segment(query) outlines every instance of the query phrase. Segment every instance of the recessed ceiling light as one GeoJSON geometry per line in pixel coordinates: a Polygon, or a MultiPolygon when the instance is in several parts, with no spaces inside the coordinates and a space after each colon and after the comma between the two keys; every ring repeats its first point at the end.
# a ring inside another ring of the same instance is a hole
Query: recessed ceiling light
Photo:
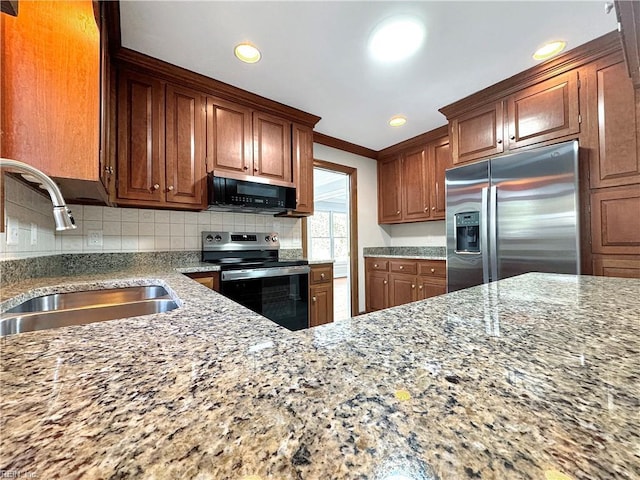
{"type": "Polygon", "coordinates": [[[234,50],[235,56],[240,60],[246,63],[255,63],[259,61],[261,57],[260,51],[254,46],[249,43],[241,43],[236,46],[234,50]]]}
{"type": "Polygon", "coordinates": [[[394,16],[384,21],[377,26],[372,33],[369,39],[369,49],[373,57],[379,61],[388,62],[393,62],[405,59],[415,53],[421,46],[426,35],[424,24],[419,19],[409,16],[394,16]]]}
{"type": "Polygon", "coordinates": [[[401,115],[395,115],[388,122],[390,126],[394,127],[398,127],[404,125],[407,121],[406,117],[405,117],[401,115]]]}
{"type": "Polygon", "coordinates": [[[566,42],[562,41],[554,41],[548,43],[537,49],[533,55],[534,60],[544,60],[549,58],[561,52],[566,46],[566,42]]]}

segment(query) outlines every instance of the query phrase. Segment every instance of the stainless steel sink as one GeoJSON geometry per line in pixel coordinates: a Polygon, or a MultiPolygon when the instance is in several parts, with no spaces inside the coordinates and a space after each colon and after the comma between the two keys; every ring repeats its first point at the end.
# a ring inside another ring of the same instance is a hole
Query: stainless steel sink
{"type": "Polygon", "coordinates": [[[54,328],[73,325],[79,325],[108,320],[165,312],[178,308],[178,304],[171,299],[167,291],[161,286],[137,286],[132,287],[63,293],[41,296],[26,301],[2,314],[0,321],[0,336],[4,336],[24,332],[54,328]]]}

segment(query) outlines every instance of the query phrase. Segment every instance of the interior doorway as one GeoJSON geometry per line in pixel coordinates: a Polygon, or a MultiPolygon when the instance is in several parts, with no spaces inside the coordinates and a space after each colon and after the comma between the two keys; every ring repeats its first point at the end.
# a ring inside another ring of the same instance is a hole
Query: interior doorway
{"type": "Polygon", "coordinates": [[[356,170],[357,169],[314,159],[314,215],[304,220],[303,251],[310,260],[334,260],[334,321],[349,318],[358,314],[358,284],[357,243],[356,170]]]}

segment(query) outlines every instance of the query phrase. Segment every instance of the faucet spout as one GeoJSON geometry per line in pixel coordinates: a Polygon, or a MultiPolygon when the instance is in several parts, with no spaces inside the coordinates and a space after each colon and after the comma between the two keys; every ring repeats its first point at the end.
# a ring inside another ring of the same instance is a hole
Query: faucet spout
{"type": "Polygon", "coordinates": [[[71,212],[67,207],[64,199],[60,190],[53,180],[41,171],[30,165],[20,161],[4,158],[0,158],[0,167],[9,171],[24,174],[29,180],[33,179],[42,184],[49,194],[53,205],[53,213],[57,231],[73,229],[77,228],[71,212]]]}

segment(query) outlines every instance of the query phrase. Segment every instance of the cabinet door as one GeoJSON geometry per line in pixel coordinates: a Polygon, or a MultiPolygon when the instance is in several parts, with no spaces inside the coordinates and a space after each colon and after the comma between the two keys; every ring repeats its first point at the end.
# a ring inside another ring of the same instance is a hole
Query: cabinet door
{"type": "Polygon", "coordinates": [[[393,274],[389,276],[389,300],[390,306],[396,306],[412,302],[417,300],[417,291],[416,276],[397,274],[393,274]]]}
{"type": "Polygon", "coordinates": [[[121,70],[119,74],[118,103],[117,198],[121,199],[164,202],[165,196],[164,117],[164,99],[162,83],[152,77],[132,72],[121,70]]]}
{"type": "Polygon", "coordinates": [[[369,312],[383,309],[389,307],[389,296],[388,275],[389,274],[377,271],[366,271],[366,311],[369,312]]]}
{"type": "Polygon", "coordinates": [[[429,181],[428,176],[426,154],[426,146],[406,152],[401,161],[401,191],[402,199],[401,206],[402,214],[402,220],[408,220],[412,221],[421,220],[425,220],[430,217],[429,194],[428,187],[429,181]]]}
{"type": "Polygon", "coordinates": [[[293,181],[296,187],[296,197],[297,202],[296,213],[313,214],[314,206],[313,163],[313,133],[312,128],[297,124],[293,124],[292,129],[293,178],[293,181]]]}
{"type": "Polygon", "coordinates": [[[640,278],[640,257],[630,256],[616,256],[612,257],[602,256],[596,256],[593,260],[593,271],[594,275],[615,277],[632,278],[640,278]]]}
{"type": "Polygon", "coordinates": [[[488,156],[504,152],[503,136],[504,114],[503,101],[495,103],[481,107],[451,120],[450,127],[450,135],[452,147],[452,156],[454,164],[462,163],[488,156]]]}
{"type": "Polygon", "coordinates": [[[251,117],[251,109],[212,97],[207,97],[206,101],[207,105],[206,138],[207,171],[220,170],[251,174],[253,167],[253,145],[251,117]]]}
{"type": "Polygon", "coordinates": [[[640,185],[632,185],[623,187],[600,189],[591,194],[592,230],[592,253],[613,254],[628,254],[640,255],[640,214],[640,185]]]}
{"type": "Polygon", "coordinates": [[[400,193],[401,183],[401,158],[397,156],[378,161],[378,224],[391,223],[398,223],[401,219],[401,197],[400,193]]]}
{"type": "Polygon", "coordinates": [[[309,326],[311,327],[328,323],[333,322],[333,297],[332,284],[328,282],[327,284],[315,285],[311,287],[310,292],[311,301],[310,314],[310,321],[309,326]]]}
{"type": "Polygon", "coordinates": [[[418,299],[425,299],[446,293],[446,283],[443,279],[429,278],[422,278],[418,277],[418,299]]]}
{"type": "Polygon", "coordinates": [[[271,179],[286,182],[292,182],[291,141],[291,122],[259,112],[253,112],[254,160],[252,174],[271,179]]]}
{"type": "Polygon", "coordinates": [[[640,90],[635,90],[625,68],[624,62],[614,63],[606,59],[592,66],[587,74],[589,118],[595,119],[587,126],[591,131],[592,144],[590,150],[590,181],[592,188],[627,185],[640,182],[640,90]]]}
{"type": "Polygon", "coordinates": [[[578,93],[578,74],[575,70],[522,90],[510,96],[507,101],[508,110],[509,150],[577,133],[580,131],[578,93]]]}
{"type": "Polygon", "coordinates": [[[167,84],[166,91],[165,129],[166,183],[166,201],[169,202],[200,206],[204,208],[205,170],[205,97],[196,91],[167,84]]]}
{"type": "Polygon", "coordinates": [[[430,143],[428,147],[428,155],[427,159],[430,167],[430,188],[430,195],[431,220],[441,219],[445,219],[446,200],[445,193],[445,171],[453,166],[449,141],[448,136],[430,143]]]}

